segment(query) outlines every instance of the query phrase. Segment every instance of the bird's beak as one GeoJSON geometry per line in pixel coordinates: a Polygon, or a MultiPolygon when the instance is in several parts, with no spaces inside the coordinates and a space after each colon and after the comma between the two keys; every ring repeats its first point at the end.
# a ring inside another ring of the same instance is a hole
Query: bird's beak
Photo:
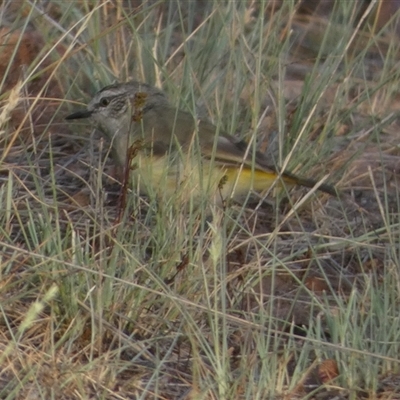
{"type": "Polygon", "coordinates": [[[65,117],[66,120],[81,119],[88,118],[92,115],[92,111],[85,110],[81,110],[65,117]]]}

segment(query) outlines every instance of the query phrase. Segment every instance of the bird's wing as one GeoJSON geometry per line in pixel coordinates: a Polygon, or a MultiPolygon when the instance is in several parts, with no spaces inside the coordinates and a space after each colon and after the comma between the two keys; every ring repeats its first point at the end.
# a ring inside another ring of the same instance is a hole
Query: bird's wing
{"type": "MultiPolygon", "coordinates": [[[[151,141],[154,155],[164,155],[172,149],[185,151],[189,148],[200,152],[204,158],[212,160],[218,165],[228,167],[244,165],[259,171],[264,171],[269,174],[273,173],[280,176],[285,182],[309,187],[313,187],[318,183],[314,180],[300,177],[288,171],[281,172],[276,166],[271,164],[263,154],[252,149],[245,141],[235,141],[234,138],[218,131],[216,127],[210,121],[202,120],[197,122],[190,113],[166,106],[155,114],[150,109],[146,114],[145,128],[147,139],[151,141]]],[[[333,195],[337,195],[335,188],[326,184],[321,184],[319,189],[333,195]]]]}

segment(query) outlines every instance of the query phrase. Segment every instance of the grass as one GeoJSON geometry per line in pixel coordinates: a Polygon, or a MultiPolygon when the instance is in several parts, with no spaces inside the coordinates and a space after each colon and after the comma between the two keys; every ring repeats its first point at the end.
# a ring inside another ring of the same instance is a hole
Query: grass
{"type": "Polygon", "coordinates": [[[297,3],[193,2],[28,2],[2,2],[0,6],[2,22],[0,56],[0,149],[0,274],[0,398],[199,399],[394,398],[398,397],[399,349],[399,194],[397,188],[398,141],[397,137],[398,41],[389,28],[372,31],[374,4],[359,11],[354,3],[338,2],[328,17],[304,14],[297,3]],[[182,213],[172,199],[161,205],[154,196],[139,197],[133,187],[127,187],[126,205],[121,206],[121,188],[109,153],[109,146],[88,123],[67,124],[64,117],[88,101],[97,90],[115,80],[124,81],[132,78],[162,87],[175,105],[208,118],[221,129],[251,141],[279,164],[298,174],[335,183],[345,195],[338,199],[295,188],[286,199],[281,197],[218,208],[207,205],[182,213]]]}

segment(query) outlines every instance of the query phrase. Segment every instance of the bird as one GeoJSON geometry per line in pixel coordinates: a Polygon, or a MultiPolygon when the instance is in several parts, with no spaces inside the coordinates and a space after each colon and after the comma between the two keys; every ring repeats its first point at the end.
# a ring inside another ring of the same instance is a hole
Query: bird
{"type": "Polygon", "coordinates": [[[186,198],[211,197],[216,203],[223,204],[228,200],[241,201],[253,192],[266,192],[273,187],[290,187],[297,185],[316,189],[334,196],[338,195],[335,187],[325,183],[320,183],[313,179],[300,177],[286,170],[282,171],[268,160],[266,156],[247,143],[223,132],[207,119],[201,119],[189,112],[174,107],[169,101],[164,91],[148,84],[134,81],[109,85],[97,92],[85,108],[67,116],[65,120],[72,120],[90,118],[111,144],[111,154],[117,166],[130,169],[138,185],[140,192],[146,194],[156,193],[168,197],[181,193],[186,198]]]}

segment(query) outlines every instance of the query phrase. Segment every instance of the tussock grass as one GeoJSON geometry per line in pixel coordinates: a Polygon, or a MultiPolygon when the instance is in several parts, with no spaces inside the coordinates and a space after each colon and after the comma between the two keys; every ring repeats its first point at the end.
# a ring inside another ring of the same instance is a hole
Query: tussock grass
{"type": "Polygon", "coordinates": [[[337,2],[327,17],[302,14],[299,4],[288,2],[90,2],[85,0],[73,2],[1,2],[0,103],[0,313],[0,397],[6,399],[44,398],[159,399],[210,399],[383,398],[398,396],[399,290],[399,226],[397,93],[398,85],[398,39],[387,29],[371,31],[366,21],[373,21],[374,3],[362,9],[353,3],[337,2]],[[173,104],[215,122],[219,129],[246,139],[280,165],[296,173],[337,184],[344,196],[334,199],[298,188],[286,196],[253,198],[245,204],[231,204],[215,209],[206,204],[181,212],[172,198],[161,205],[156,196],[140,197],[132,186],[121,184],[109,156],[109,145],[87,123],[68,124],[62,119],[106,84],[134,78],[164,88],[173,104]]]}

